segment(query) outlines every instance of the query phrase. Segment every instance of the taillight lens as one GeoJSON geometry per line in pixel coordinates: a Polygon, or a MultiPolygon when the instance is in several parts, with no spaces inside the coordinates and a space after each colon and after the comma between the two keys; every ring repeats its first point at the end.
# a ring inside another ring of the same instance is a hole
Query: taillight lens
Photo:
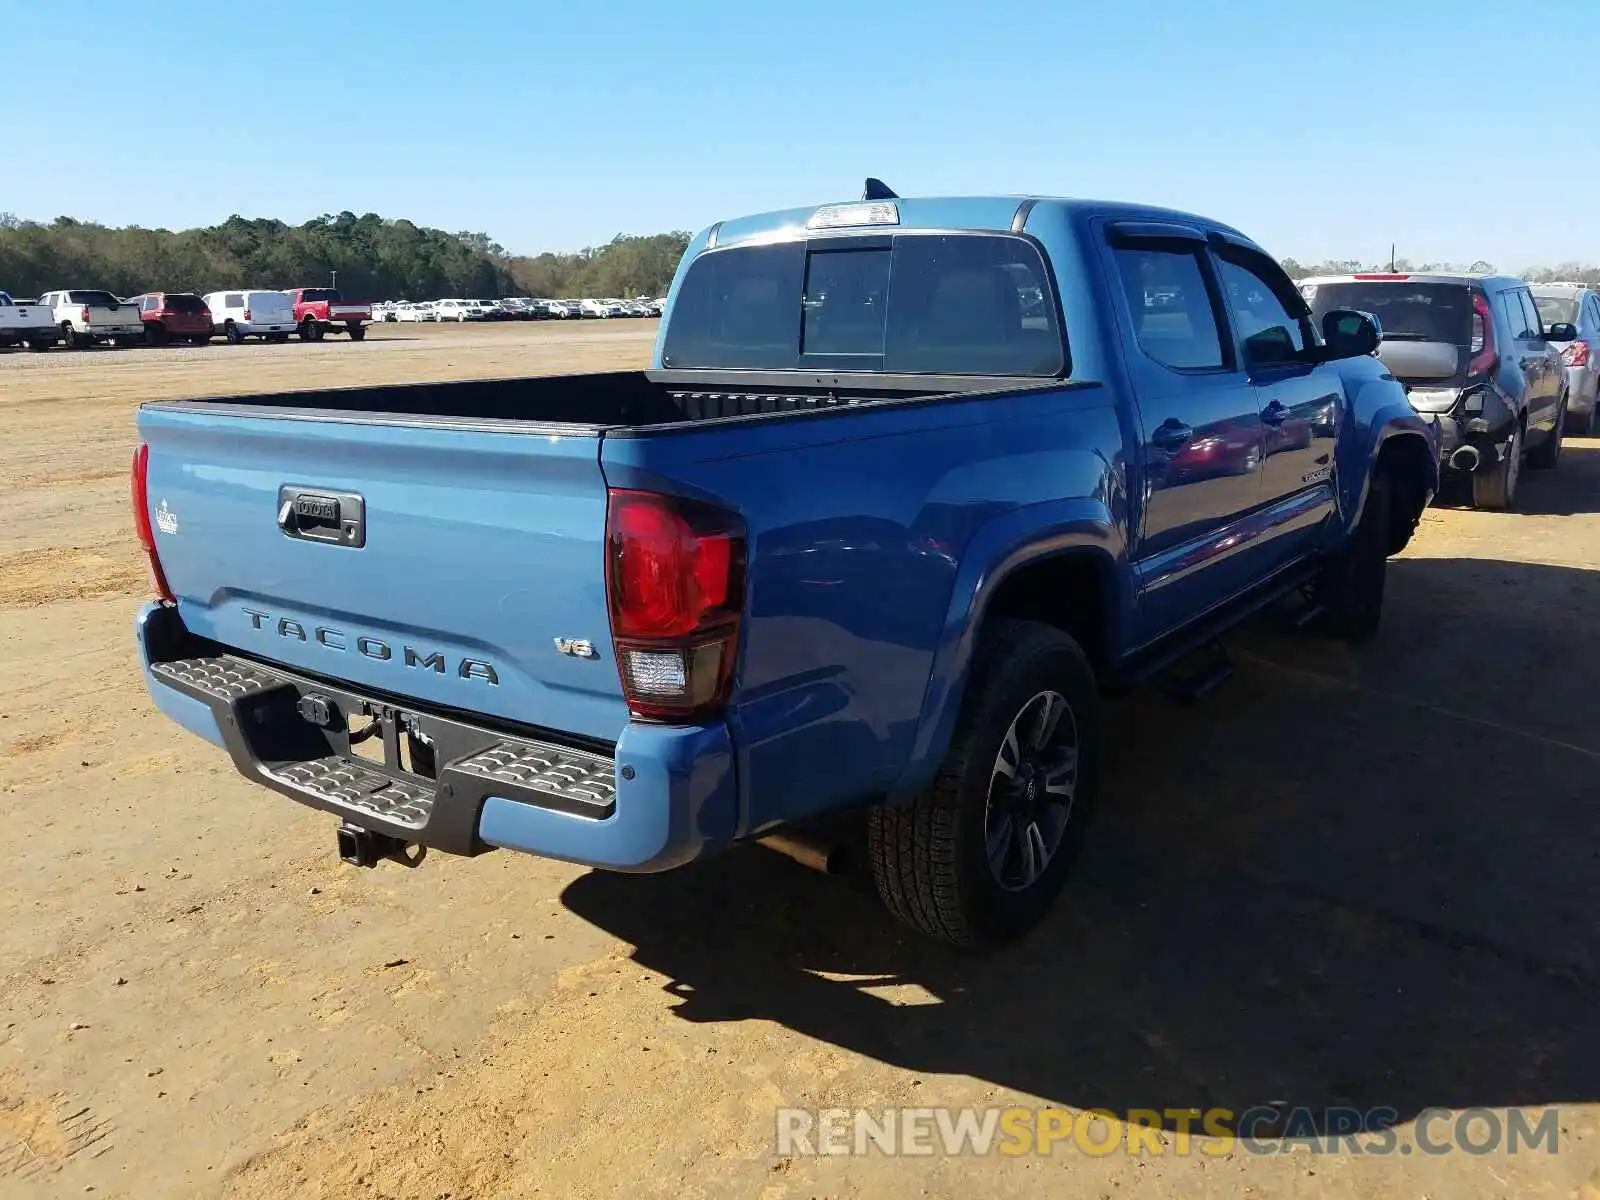
{"type": "Polygon", "coordinates": [[[1493,369],[1497,356],[1492,317],[1485,295],[1479,291],[1472,294],[1471,340],[1469,350],[1471,357],[1466,371],[1469,376],[1485,374],[1493,369]]]}
{"type": "Polygon", "coordinates": [[[1587,365],[1590,357],[1590,351],[1586,341],[1578,340],[1569,344],[1563,351],[1563,357],[1568,366],[1583,367],[1587,365]]]}
{"type": "Polygon", "coordinates": [[[680,722],[709,716],[725,704],[732,682],[746,582],[746,534],[738,515],[717,507],[655,493],[610,488],[607,515],[607,599],[623,694],[635,718],[680,722]]]}
{"type": "Polygon", "coordinates": [[[247,309],[243,311],[243,320],[246,322],[250,322],[252,318],[251,310],[247,309]]]}
{"type": "Polygon", "coordinates": [[[86,326],[90,321],[90,309],[86,306],[80,310],[80,319],[86,326]]]}
{"type": "Polygon", "coordinates": [[[140,443],[134,455],[131,477],[131,497],[133,516],[138,537],[146,557],[151,584],[158,598],[166,602],[175,602],[160,562],[150,518],[148,494],[148,444],[140,443]]]}

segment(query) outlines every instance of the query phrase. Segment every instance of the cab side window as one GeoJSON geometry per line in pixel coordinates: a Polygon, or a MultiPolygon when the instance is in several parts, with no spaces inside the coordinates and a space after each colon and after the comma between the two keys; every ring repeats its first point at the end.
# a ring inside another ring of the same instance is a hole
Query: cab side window
{"type": "Polygon", "coordinates": [[[1219,333],[1219,323],[1211,291],[1207,286],[1197,246],[1165,244],[1118,247],[1114,254],[1134,332],[1143,353],[1157,363],[1178,371],[1221,370],[1228,362],[1219,333]]]}
{"type": "Polygon", "coordinates": [[[1276,281],[1269,281],[1267,268],[1253,262],[1254,255],[1227,254],[1218,258],[1218,271],[1249,366],[1264,366],[1299,361],[1309,341],[1309,329],[1304,314],[1292,313],[1277,293],[1276,281]]]}
{"type": "Polygon", "coordinates": [[[1541,337],[1536,312],[1529,312],[1532,308],[1531,303],[1525,303],[1524,298],[1528,294],[1522,289],[1510,289],[1500,294],[1510,336],[1518,340],[1534,340],[1541,337]]]}

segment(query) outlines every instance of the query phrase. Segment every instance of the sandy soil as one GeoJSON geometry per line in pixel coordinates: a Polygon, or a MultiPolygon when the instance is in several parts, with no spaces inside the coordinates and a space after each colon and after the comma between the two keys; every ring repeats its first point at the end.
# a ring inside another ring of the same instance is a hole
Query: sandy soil
{"type": "Polygon", "coordinates": [[[129,623],[145,586],[127,517],[126,476],[138,400],[349,384],[597,369],[644,363],[655,323],[380,329],[365,343],[0,356],[0,769],[6,877],[0,924],[0,1194],[11,1196],[447,1197],[1072,1195],[1077,1196],[1600,1197],[1600,697],[1600,441],[1574,440],[1555,476],[1529,477],[1520,514],[1434,510],[1393,572],[1384,634],[1359,652],[1259,627],[1234,637],[1238,676],[1204,705],[1184,710],[1153,694],[1118,702],[1101,820],[1070,898],[1037,934],[1003,955],[974,960],[904,935],[879,913],[862,879],[826,880],[756,847],[662,877],[617,877],[507,854],[357,872],[335,860],[331,820],[239,780],[223,757],[154,713],[137,674],[129,623]],[[1392,1106],[1406,1122],[1428,1107],[1560,1106],[1558,1153],[1177,1156],[1170,1131],[1161,1154],[829,1159],[773,1155],[775,1107],[999,1104],[1162,1109],[1273,1104],[1392,1106]]]}

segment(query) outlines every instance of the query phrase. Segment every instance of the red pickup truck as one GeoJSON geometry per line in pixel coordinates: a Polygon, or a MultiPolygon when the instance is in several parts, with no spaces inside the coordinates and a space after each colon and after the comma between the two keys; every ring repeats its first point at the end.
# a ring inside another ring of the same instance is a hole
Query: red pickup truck
{"type": "Polygon", "coordinates": [[[346,332],[352,341],[361,341],[365,335],[365,325],[373,320],[370,304],[344,301],[337,289],[324,287],[288,289],[286,293],[291,301],[300,339],[308,342],[319,341],[329,332],[346,332]]]}

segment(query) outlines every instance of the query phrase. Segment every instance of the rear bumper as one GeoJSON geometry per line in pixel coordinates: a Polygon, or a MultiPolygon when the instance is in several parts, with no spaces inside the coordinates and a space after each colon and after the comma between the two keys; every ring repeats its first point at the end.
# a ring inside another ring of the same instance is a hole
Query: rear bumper
{"type": "Polygon", "coordinates": [[[142,320],[135,324],[107,325],[91,325],[86,332],[88,336],[95,338],[115,337],[142,336],[144,331],[144,324],[142,320]]]}
{"type": "Polygon", "coordinates": [[[684,728],[628,724],[610,756],[529,732],[509,732],[255,662],[192,637],[172,607],[152,603],[140,612],[135,625],[148,688],[157,708],[187,730],[225,749],[243,775],[303,804],[333,813],[350,824],[441,851],[471,855],[502,847],[614,870],[648,872],[679,866],[731,840],[736,820],[736,780],[731,742],[725,725],[684,728]],[[302,714],[302,703],[324,702],[335,713],[379,715],[387,761],[380,763],[353,754],[341,720],[321,728],[302,714]],[[428,776],[399,768],[396,729],[406,725],[425,735],[434,748],[435,768],[428,776]]]}

